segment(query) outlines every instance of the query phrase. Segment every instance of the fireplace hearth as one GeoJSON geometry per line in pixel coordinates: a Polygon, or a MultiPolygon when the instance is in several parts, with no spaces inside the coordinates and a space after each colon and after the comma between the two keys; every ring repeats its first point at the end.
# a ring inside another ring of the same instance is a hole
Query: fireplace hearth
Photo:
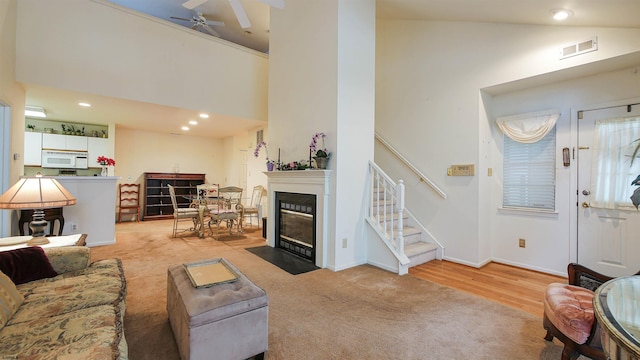
{"type": "Polygon", "coordinates": [[[276,241],[275,246],[296,255],[315,264],[316,232],[316,196],[312,194],[305,194],[282,192],[275,192],[275,198],[276,218],[275,239],[276,241]]]}

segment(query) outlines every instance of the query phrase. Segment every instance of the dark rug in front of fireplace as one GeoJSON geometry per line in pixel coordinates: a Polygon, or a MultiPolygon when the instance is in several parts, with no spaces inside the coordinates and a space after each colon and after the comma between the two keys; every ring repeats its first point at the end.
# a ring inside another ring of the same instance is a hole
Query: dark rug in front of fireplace
{"type": "Polygon", "coordinates": [[[312,263],[288,252],[281,249],[268,246],[258,246],[260,247],[246,248],[246,250],[252,253],[291,274],[296,275],[319,269],[316,265],[312,263]]]}

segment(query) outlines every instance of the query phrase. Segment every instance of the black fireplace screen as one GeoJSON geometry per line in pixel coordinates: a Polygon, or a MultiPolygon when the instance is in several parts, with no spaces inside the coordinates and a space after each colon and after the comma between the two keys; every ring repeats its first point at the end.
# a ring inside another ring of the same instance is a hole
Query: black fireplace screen
{"type": "Polygon", "coordinates": [[[316,241],[315,237],[316,231],[315,217],[316,209],[316,196],[312,194],[305,194],[276,192],[276,209],[278,210],[276,216],[276,247],[281,248],[311,261],[315,263],[315,245],[316,241]]]}

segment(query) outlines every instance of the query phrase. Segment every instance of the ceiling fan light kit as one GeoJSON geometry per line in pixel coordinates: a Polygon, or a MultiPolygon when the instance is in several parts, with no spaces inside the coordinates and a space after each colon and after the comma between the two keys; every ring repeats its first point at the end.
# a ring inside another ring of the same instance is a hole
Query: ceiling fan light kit
{"type": "MultiPolygon", "coordinates": [[[[241,1],[242,0],[228,0],[231,7],[240,25],[243,29],[250,28],[252,25],[241,1]]],[[[188,0],[181,5],[188,9],[192,10],[197,7],[207,2],[209,0],[188,0]]],[[[260,2],[279,9],[283,9],[285,4],[283,0],[255,0],[260,2]]]]}

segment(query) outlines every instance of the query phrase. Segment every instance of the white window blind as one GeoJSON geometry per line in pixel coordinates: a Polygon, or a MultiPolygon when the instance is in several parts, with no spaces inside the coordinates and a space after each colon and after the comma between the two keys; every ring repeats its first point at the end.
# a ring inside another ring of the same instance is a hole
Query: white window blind
{"type": "Polygon", "coordinates": [[[551,211],[555,210],[555,143],[555,126],[540,140],[533,143],[523,143],[515,141],[504,135],[503,158],[503,208],[521,208],[551,211]]]}

